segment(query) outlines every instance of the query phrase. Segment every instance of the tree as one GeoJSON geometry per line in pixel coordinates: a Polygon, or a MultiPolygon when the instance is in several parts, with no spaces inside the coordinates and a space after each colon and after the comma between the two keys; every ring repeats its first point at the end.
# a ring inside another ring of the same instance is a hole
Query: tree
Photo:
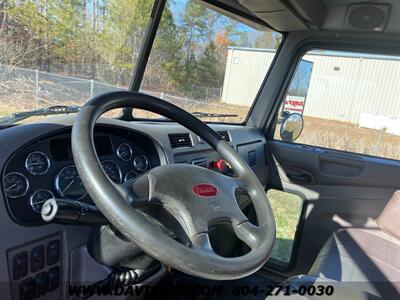
{"type": "Polygon", "coordinates": [[[253,45],[257,48],[277,49],[278,48],[281,41],[281,36],[278,34],[274,32],[270,31],[263,31],[265,32],[261,32],[255,39],[255,44],[253,45]]]}
{"type": "Polygon", "coordinates": [[[175,25],[175,35],[170,34],[173,38],[173,54],[165,64],[163,65],[168,74],[168,78],[176,88],[184,93],[190,91],[189,95],[193,95],[192,90],[194,86],[200,87],[209,86],[221,86],[225,69],[225,65],[228,47],[230,43],[230,37],[237,34],[236,28],[238,23],[227,18],[211,10],[192,1],[188,1],[185,5],[182,16],[175,25]]]}
{"type": "Polygon", "coordinates": [[[196,68],[197,82],[202,84],[202,86],[206,87],[210,87],[215,85],[215,83],[220,82],[220,75],[218,71],[218,57],[217,50],[215,44],[211,41],[206,47],[200,58],[196,68]]]}
{"type": "MultiPolygon", "coordinates": [[[[143,42],[143,38],[149,22],[154,0],[11,0],[0,2],[0,62],[5,64],[43,70],[99,80],[118,85],[126,85],[130,78],[143,42]]],[[[149,60],[144,79],[158,89],[174,89],[185,95],[195,87],[220,87],[223,81],[226,61],[229,46],[236,46],[276,48],[280,37],[269,32],[257,33],[230,19],[190,0],[185,1],[181,16],[172,11],[172,0],[166,3],[149,60]]]]}

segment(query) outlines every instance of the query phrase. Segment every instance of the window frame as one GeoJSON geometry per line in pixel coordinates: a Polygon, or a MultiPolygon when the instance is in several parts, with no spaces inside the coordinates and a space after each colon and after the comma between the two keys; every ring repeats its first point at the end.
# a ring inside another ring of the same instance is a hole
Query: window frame
{"type": "MultiPolygon", "coordinates": [[[[390,34],[381,33],[339,32],[333,31],[325,32],[321,31],[309,32],[298,32],[288,33],[284,41],[281,43],[280,52],[281,57],[277,55],[275,58],[279,63],[288,63],[280,72],[274,72],[275,77],[281,78],[281,81],[275,83],[280,85],[276,91],[268,91],[266,86],[268,82],[268,76],[267,76],[255,101],[252,107],[266,107],[264,116],[260,113],[254,112],[253,118],[248,126],[260,128],[266,137],[267,145],[266,155],[268,156],[268,161],[274,161],[268,148],[268,143],[283,143],[295,147],[303,147],[312,148],[313,146],[294,142],[290,143],[273,139],[276,128],[278,117],[278,113],[298,65],[305,54],[310,51],[320,49],[338,51],[345,51],[387,55],[395,55],[400,56],[400,37],[390,34]]],[[[305,199],[303,203],[303,207],[294,239],[290,261],[286,267],[281,267],[272,262],[264,264],[263,269],[267,272],[278,273],[279,275],[286,276],[298,267],[300,245],[302,241],[303,230],[306,219],[306,214],[308,207],[308,201],[305,199]]],[[[367,159],[379,163],[400,165],[400,161],[392,159],[365,155],[361,155],[367,159]]],[[[342,152],[348,155],[358,155],[356,153],[314,146],[317,148],[332,151],[342,152]]],[[[274,188],[279,190],[283,190],[281,186],[268,184],[268,188],[274,188]]],[[[292,189],[284,191],[296,194],[302,197],[303,195],[292,189]]],[[[275,71],[273,66],[268,72],[275,71]]]]}
{"type": "Polygon", "coordinates": [[[400,162],[400,159],[396,159],[354,152],[332,148],[327,148],[322,146],[300,143],[295,141],[291,142],[287,142],[275,139],[274,136],[277,126],[279,126],[278,122],[278,113],[284,101],[286,93],[288,90],[297,70],[298,66],[305,55],[310,52],[317,50],[345,52],[361,53],[365,54],[378,55],[376,54],[383,55],[396,56],[400,57],[400,47],[393,47],[392,51],[379,50],[374,50],[369,47],[354,48],[349,45],[335,46],[329,42],[327,43],[312,43],[304,45],[297,53],[295,62],[291,65],[290,72],[287,77],[289,79],[282,88],[275,104],[273,111],[271,112],[273,116],[272,122],[270,127],[265,129],[267,140],[288,144],[288,145],[303,146],[311,148],[317,148],[322,150],[333,151],[350,155],[362,156],[374,159],[396,162],[396,163],[400,162]]]}

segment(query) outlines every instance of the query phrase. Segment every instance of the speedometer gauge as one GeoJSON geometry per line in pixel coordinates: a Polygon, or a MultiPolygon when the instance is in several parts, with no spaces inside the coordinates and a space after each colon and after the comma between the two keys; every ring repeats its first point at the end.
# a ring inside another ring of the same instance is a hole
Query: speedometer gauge
{"type": "Polygon", "coordinates": [[[4,185],[5,191],[8,197],[13,198],[19,198],[23,196],[27,193],[29,187],[29,183],[27,179],[24,175],[21,174],[16,172],[11,172],[13,173],[8,173],[4,178],[4,185]]]}
{"type": "Polygon", "coordinates": [[[106,160],[101,162],[102,167],[107,176],[114,182],[117,183],[121,183],[122,179],[122,176],[121,171],[119,167],[115,162],[110,160],[106,160]]]}
{"type": "Polygon", "coordinates": [[[85,188],[80,178],[77,170],[75,166],[71,165],[63,168],[57,175],[55,184],[57,190],[61,196],[66,198],[73,199],[80,199],[84,197],[87,193],[85,188]]]}
{"type": "Polygon", "coordinates": [[[34,151],[29,154],[26,159],[25,163],[25,167],[27,171],[33,175],[43,175],[47,173],[50,167],[50,161],[48,157],[43,153],[38,151],[34,151]]]}

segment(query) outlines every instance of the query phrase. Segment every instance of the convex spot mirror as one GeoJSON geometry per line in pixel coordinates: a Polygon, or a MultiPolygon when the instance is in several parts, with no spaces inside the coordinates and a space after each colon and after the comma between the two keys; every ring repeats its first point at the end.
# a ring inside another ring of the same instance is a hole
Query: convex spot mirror
{"type": "Polygon", "coordinates": [[[284,119],[280,129],[280,132],[281,140],[287,142],[292,142],[296,140],[300,135],[302,133],[304,122],[302,115],[298,113],[292,113],[284,119]]]}

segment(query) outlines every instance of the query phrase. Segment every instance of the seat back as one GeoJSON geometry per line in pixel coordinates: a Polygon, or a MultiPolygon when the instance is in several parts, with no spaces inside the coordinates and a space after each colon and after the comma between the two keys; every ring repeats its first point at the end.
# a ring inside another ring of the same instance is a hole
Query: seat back
{"type": "Polygon", "coordinates": [[[400,191],[396,191],[391,198],[387,204],[377,220],[377,223],[380,229],[399,240],[400,240],[400,191]]]}

